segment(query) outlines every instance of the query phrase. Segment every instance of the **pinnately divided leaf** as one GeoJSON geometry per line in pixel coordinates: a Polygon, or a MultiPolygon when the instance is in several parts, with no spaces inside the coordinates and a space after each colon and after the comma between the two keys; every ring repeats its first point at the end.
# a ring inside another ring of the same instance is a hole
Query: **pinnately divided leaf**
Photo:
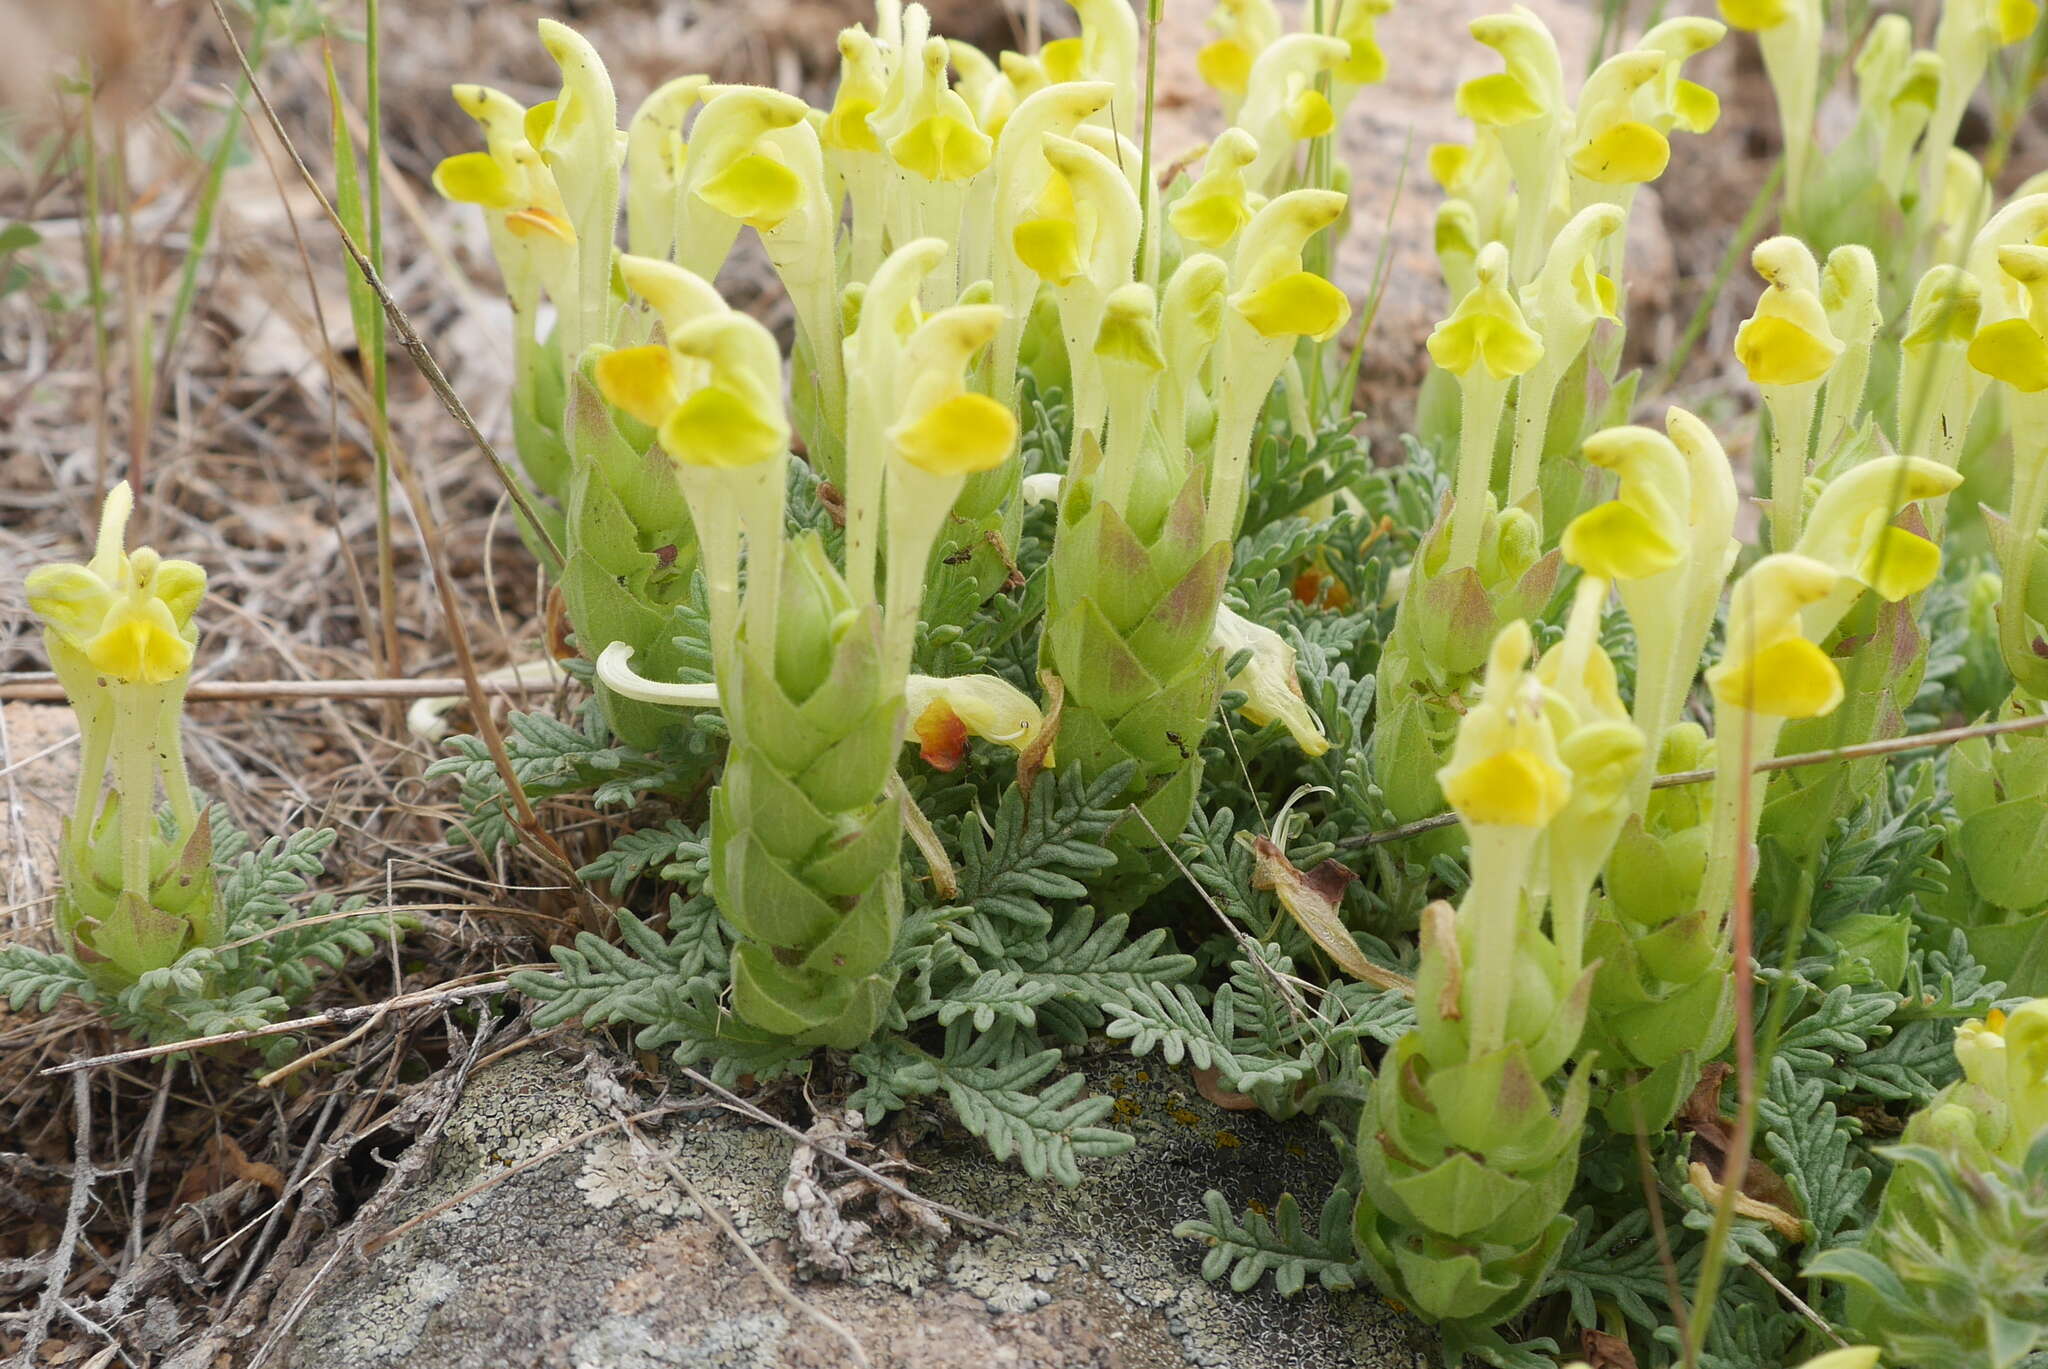
{"type": "Polygon", "coordinates": [[[1838,1115],[1820,1078],[1801,1078],[1782,1056],[1773,1059],[1768,1087],[1759,1107],[1765,1142],[1777,1169],[1799,1198],[1813,1249],[1824,1249],[1844,1239],[1857,1225],[1861,1200],[1873,1177],[1852,1151],[1853,1124],[1838,1115]]]}
{"type": "Polygon", "coordinates": [[[1111,805],[1129,779],[1130,765],[1112,767],[1089,786],[1076,771],[1038,784],[1028,802],[1014,789],[1006,791],[985,840],[975,818],[964,820],[960,830],[959,891],[954,902],[989,916],[1018,922],[1044,930],[1051,922],[1043,901],[1080,899],[1088,892],[1078,878],[1106,868],[1116,861],[1101,841],[1121,812],[1111,805]]]}
{"type": "Polygon", "coordinates": [[[1304,1228],[1299,1205],[1291,1192],[1280,1195],[1271,1219],[1252,1209],[1237,1219],[1220,1191],[1210,1190],[1204,1196],[1205,1218],[1183,1222],[1174,1229],[1175,1236],[1205,1241],[1209,1247],[1202,1264],[1203,1277],[1214,1282],[1227,1276],[1234,1291],[1246,1293],[1271,1271],[1276,1289],[1284,1298],[1298,1294],[1312,1275],[1332,1293],[1355,1289],[1363,1268],[1355,1259],[1349,1227],[1355,1195],[1339,1184],[1324,1203],[1314,1235],[1304,1228]]]}

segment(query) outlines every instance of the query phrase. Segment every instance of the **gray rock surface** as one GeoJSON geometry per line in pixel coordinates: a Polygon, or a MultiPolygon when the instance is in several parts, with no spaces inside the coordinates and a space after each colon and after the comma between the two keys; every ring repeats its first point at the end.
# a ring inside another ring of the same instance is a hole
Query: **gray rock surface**
{"type": "MultiPolygon", "coordinates": [[[[640,1127],[654,1155],[614,1128],[441,1211],[365,1260],[346,1253],[370,1233],[343,1233],[311,1255],[274,1305],[306,1308],[291,1327],[287,1362],[297,1369],[670,1369],[671,1365],[767,1369],[850,1364],[846,1343],[772,1291],[672,1174],[671,1160],[805,1304],[844,1325],[877,1368],[1152,1369],[1423,1369],[1433,1361],[1428,1334],[1368,1289],[1335,1297],[1315,1288],[1287,1301],[1265,1288],[1243,1295],[1200,1278],[1201,1244],[1170,1235],[1218,1187],[1238,1206],[1293,1191],[1311,1213],[1327,1191],[1334,1161],[1314,1125],[1221,1111],[1200,1098],[1186,1074],[1111,1060],[1090,1073],[1140,1143],[1120,1159],[1086,1162],[1079,1190],[1033,1180],[963,1136],[917,1147],[915,1190],[1018,1230],[1021,1240],[958,1227],[945,1239],[882,1228],[854,1249],[847,1279],[803,1281],[791,1255],[796,1220],[782,1203],[795,1141],[718,1109],[687,1113],[640,1127]]],[[[383,1231],[613,1117],[575,1061],[535,1047],[478,1072],[469,1082],[429,1165],[377,1215],[383,1231]]]]}

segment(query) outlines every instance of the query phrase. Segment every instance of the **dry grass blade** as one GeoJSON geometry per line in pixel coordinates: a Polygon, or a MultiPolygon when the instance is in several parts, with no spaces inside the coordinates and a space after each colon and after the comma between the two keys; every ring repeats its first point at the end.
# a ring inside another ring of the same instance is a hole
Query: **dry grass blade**
{"type": "Polygon", "coordinates": [[[400,308],[361,244],[350,234],[339,213],[298,150],[254,72],[219,0],[209,0],[213,13],[272,130],[336,233],[358,272],[371,289],[413,363],[446,410],[483,455],[557,567],[563,563],[563,555],[545,529],[520,482],[479,427],[404,311],[400,308]]]}
{"type": "Polygon", "coordinates": [[[800,1298],[777,1276],[737,1229],[722,1209],[697,1187],[672,1157],[649,1145],[633,1126],[633,1119],[621,1117],[620,1122],[643,1150],[655,1156],[703,1213],[713,1221],[781,1300],[793,1310],[815,1322],[846,1344],[855,1364],[866,1367],[872,1363],[858,1339],[851,1330],[818,1308],[800,1298]]]}
{"type": "MultiPolygon", "coordinates": [[[[963,1223],[1017,1239],[1021,1234],[1012,1228],[916,1193],[850,1156],[834,1155],[829,1157],[906,1202],[927,1207],[963,1223]]],[[[715,1095],[728,1107],[755,1121],[779,1130],[800,1143],[808,1145],[812,1141],[803,1132],[726,1089],[692,1068],[684,1067],[680,1072],[700,1087],[715,1095]]]]}
{"type": "Polygon", "coordinates": [[[402,1009],[448,1005],[468,999],[508,991],[508,980],[497,979],[484,983],[432,989],[397,996],[377,1003],[337,1009],[262,1027],[143,1047],[66,1062],[46,1068],[39,1073],[48,1076],[76,1073],[171,1054],[231,1044],[322,1026],[344,1024],[402,1009]]]}
{"type": "MultiPolygon", "coordinates": [[[[193,683],[186,692],[187,702],[232,702],[307,699],[326,700],[407,700],[463,696],[468,683],[460,677],[428,677],[411,679],[213,681],[193,683]]],[[[66,694],[54,677],[36,676],[0,680],[0,701],[65,702],[66,694]]],[[[503,681],[485,681],[485,690],[510,696],[553,693],[561,687],[561,681],[503,681]]]]}

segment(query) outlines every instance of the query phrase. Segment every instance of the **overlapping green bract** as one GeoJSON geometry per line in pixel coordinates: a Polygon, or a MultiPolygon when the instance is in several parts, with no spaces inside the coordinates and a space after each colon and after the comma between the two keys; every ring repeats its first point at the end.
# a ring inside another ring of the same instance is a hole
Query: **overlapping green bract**
{"type": "Polygon", "coordinates": [[[1572,1225],[1563,1211],[1577,1175],[1579,1141],[1589,1100],[1588,1079],[1578,1070],[1559,1091],[1547,1082],[1572,1055],[1586,1017],[1589,979],[1570,982],[1555,945],[1525,924],[1514,943],[1515,973],[1505,1044],[1476,1054],[1463,1021],[1471,1002],[1463,969],[1475,953],[1470,929],[1457,928],[1447,904],[1425,914],[1422,973],[1416,986],[1418,1027],[1395,1042],[1382,1063],[1361,1123],[1358,1152],[1363,1188],[1353,1222],[1358,1249],[1379,1282],[1429,1319],[1492,1324],[1511,1316],[1533,1299],[1572,1225]]]}
{"type": "MultiPolygon", "coordinates": [[[[620,640],[632,646],[643,671],[663,680],[684,675],[685,660],[672,612],[686,597],[699,559],[688,511],[667,457],[644,429],[632,440],[621,429],[639,424],[615,419],[585,372],[574,376],[564,412],[575,455],[564,494],[562,595],[578,640],[594,650],[620,640]]],[[[640,749],[652,749],[664,729],[675,725],[673,714],[656,705],[620,697],[600,682],[597,689],[609,724],[618,738],[640,749]]]]}
{"type": "Polygon", "coordinates": [[[782,632],[772,676],[752,650],[734,653],[739,677],[725,690],[733,744],[712,801],[711,892],[740,937],[733,968],[735,1012],[756,1027],[808,1043],[850,1048],[872,1036],[891,999],[895,977],[883,973],[902,913],[900,809],[886,791],[901,741],[902,688],[883,664],[879,611],[851,612],[851,597],[814,536],[799,542],[783,576],[782,632]]]}
{"type": "Polygon", "coordinates": [[[1232,549],[1222,540],[1204,543],[1203,471],[1192,471],[1171,498],[1148,509],[1135,505],[1136,526],[1109,504],[1095,499],[1091,479],[1080,475],[1061,503],[1059,535],[1053,553],[1042,659],[1065,682],[1066,694],[1058,744],[1060,762],[1093,776],[1127,760],[1138,767],[1121,799],[1137,804],[1149,827],[1119,833],[1128,844],[1152,845],[1151,832],[1169,840],[1183,829],[1193,808],[1202,768],[1199,746],[1220,694],[1224,661],[1209,641],[1232,549]]]}
{"type": "MultiPolygon", "coordinates": [[[[1444,799],[1435,774],[1447,758],[1464,703],[1494,640],[1506,623],[1538,616],[1556,593],[1563,565],[1557,550],[1543,552],[1534,520],[1520,510],[1486,513],[1476,565],[1448,565],[1449,505],[1443,506],[1411,566],[1393,629],[1381,653],[1378,677],[1378,721],[1374,732],[1373,773],[1396,820],[1410,821],[1444,811],[1444,799]]],[[[1432,849],[1455,849],[1455,837],[1436,839],[1432,849]]]]}
{"type": "MultiPolygon", "coordinates": [[[[1610,1125],[1623,1132],[1652,1133],[1666,1125],[1698,1078],[1699,1066],[1725,1048],[1733,1032],[1731,956],[1722,939],[1720,921],[1698,903],[1709,838],[1707,792],[1694,786],[1655,792],[1642,817],[1631,817],[1618,839],[1605,876],[1605,896],[1589,927],[1587,955],[1596,968],[1587,1036],[1588,1049],[1597,1052],[1604,1078],[1598,1101],[1610,1125]]],[[[1705,764],[1712,750],[1698,724],[1682,723],[1666,734],[1658,763],[1660,773],[1693,770],[1705,764]]]]}
{"type": "Polygon", "coordinates": [[[1900,1144],[1884,1152],[1895,1166],[1882,1197],[1877,1220],[1859,1247],[1830,1249],[1807,1266],[1807,1275],[1848,1285],[1846,1321],[1901,1363],[1958,1365],[1960,1369],[2007,1369],[2028,1359],[2048,1330],[2048,1115],[2048,1001],[2034,999],[2009,1016],[1997,1010],[1960,1028],[1955,1051],[1966,1074],[1908,1120],[1900,1144]]]}

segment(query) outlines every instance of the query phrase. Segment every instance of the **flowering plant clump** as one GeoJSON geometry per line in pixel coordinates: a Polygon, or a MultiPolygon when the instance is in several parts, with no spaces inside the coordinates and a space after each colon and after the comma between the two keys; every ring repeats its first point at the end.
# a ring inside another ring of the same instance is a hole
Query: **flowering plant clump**
{"type": "MultiPolygon", "coordinates": [[[[363,899],[336,910],[331,894],[295,909],[284,901],[320,872],[319,854],[335,837],[331,830],[301,832],[247,853],[248,839],[227,821],[225,810],[201,808],[184,760],[184,702],[196,656],[207,575],[196,563],[124,546],[135,499],[122,481],[105,498],[93,555],[87,563],[49,563],[30,571],[24,587],[53,669],[78,720],[81,760],[75,801],[59,840],[54,955],[19,946],[0,947],[0,998],[47,1011],[68,994],[87,1002],[123,1029],[161,1041],[262,1028],[306,996],[320,972],[377,949],[377,937],[396,934],[395,921],[373,913],[351,918],[363,899]]],[[[269,1043],[273,1056],[296,1053],[296,1042],[284,1037],[269,1043]]]]}
{"type": "MultiPolygon", "coordinates": [[[[1074,0],[1075,35],[995,55],[936,34],[924,8],[887,1],[842,34],[829,100],[678,75],[625,115],[598,52],[567,27],[542,23],[561,93],[531,109],[477,85],[454,90],[485,143],[442,162],[436,186],[479,211],[512,303],[517,445],[593,699],[579,726],[514,724],[525,793],[659,807],[583,873],[619,897],[616,940],[587,931],[515,980],[545,1024],[613,1025],[728,1084],[804,1071],[873,1123],[919,1099],[942,1101],[997,1153],[1069,1184],[1132,1141],[1069,1061],[1091,1044],[1195,1067],[1212,1098],[1325,1123],[1342,1176],[1312,1234],[1294,1205],[1182,1221],[1212,1277],[1380,1291],[1439,1327],[1448,1362],[1556,1363],[1566,1343],[1609,1365],[2009,1364],[2043,1344],[2034,1264],[1963,1294],[2039,1204],[2028,1019],[2010,996],[2048,990],[2048,885],[2016,859],[2048,815],[2039,737],[2048,637],[2048,192],[2009,196],[1955,142],[1972,92],[2033,29],[2033,5],[1948,0],[1923,51],[1903,15],[1879,19],[1851,57],[1856,119],[1841,148],[1814,143],[1832,32],[1818,2],[1727,3],[1619,37],[1579,81],[1540,16],[1520,6],[1470,24],[1487,62],[1455,95],[1471,138],[1429,149],[1445,302],[1405,462],[1375,462],[1348,411],[1359,305],[1334,267],[1357,209],[1336,135],[1386,70],[1404,10],[1384,0],[1219,3],[1197,63],[1224,117],[1202,148],[1155,148],[1147,24],[1122,0],[1074,0]],[[1758,42],[1782,115],[1787,191],[1777,229],[1741,245],[1761,282],[1725,358],[1759,417],[1748,440],[1728,405],[1647,404],[1625,370],[1632,218],[1721,107],[1688,64],[1726,41],[1758,42]],[[732,308],[713,282],[749,233],[782,284],[784,333],[732,308]],[[1930,761],[1907,734],[1981,717],[1993,723],[1930,761]],[[1860,209],[1822,194],[1840,164],[1867,172],[1860,209]],[[1874,1137],[1906,1129],[1881,1202],[1874,1137]]],[[[514,841],[500,768],[473,738],[446,760],[481,841],[514,841]]]]}

